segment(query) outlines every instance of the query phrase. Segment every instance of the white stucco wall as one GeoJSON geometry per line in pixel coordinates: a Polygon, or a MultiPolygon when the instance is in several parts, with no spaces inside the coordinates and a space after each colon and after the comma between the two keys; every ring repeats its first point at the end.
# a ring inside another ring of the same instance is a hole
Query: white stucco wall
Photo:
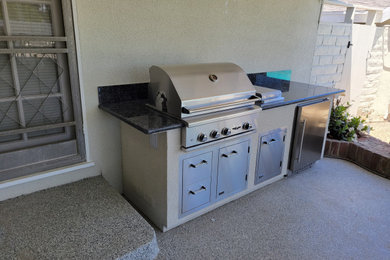
{"type": "Polygon", "coordinates": [[[171,0],[76,0],[78,38],[80,45],[80,55],[86,110],[86,120],[91,160],[95,162],[98,171],[116,188],[121,189],[121,150],[119,120],[98,109],[97,86],[123,84],[149,81],[148,68],[154,64],[173,64],[229,61],[239,64],[246,72],[255,72],[292,69],[292,79],[309,83],[320,8],[320,0],[279,0],[275,1],[259,0],[238,0],[234,1],[216,0],[177,1],[171,0]]]}

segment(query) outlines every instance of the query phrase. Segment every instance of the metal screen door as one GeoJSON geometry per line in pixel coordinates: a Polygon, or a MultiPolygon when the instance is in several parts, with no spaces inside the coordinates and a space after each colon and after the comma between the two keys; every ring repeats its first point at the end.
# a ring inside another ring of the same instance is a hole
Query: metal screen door
{"type": "Polygon", "coordinates": [[[80,161],[84,158],[84,148],[82,128],[77,69],[75,54],[73,29],[70,1],[49,0],[45,1],[32,1],[0,0],[1,5],[0,12],[0,181],[42,170],[80,161]]]}

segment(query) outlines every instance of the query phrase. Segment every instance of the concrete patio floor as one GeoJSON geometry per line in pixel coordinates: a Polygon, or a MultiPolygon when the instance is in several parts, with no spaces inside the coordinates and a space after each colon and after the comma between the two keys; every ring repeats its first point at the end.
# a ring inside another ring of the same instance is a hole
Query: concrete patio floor
{"type": "Polygon", "coordinates": [[[390,181],[375,175],[351,163],[342,160],[325,158],[306,171],[272,184],[165,233],[156,231],[160,252],[158,259],[390,259],[390,181]]]}

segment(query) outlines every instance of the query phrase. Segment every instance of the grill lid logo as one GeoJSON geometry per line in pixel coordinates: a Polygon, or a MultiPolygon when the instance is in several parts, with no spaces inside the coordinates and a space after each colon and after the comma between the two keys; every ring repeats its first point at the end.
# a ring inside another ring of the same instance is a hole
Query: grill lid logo
{"type": "Polygon", "coordinates": [[[209,77],[210,81],[215,82],[219,79],[218,78],[215,74],[210,74],[209,77]]]}

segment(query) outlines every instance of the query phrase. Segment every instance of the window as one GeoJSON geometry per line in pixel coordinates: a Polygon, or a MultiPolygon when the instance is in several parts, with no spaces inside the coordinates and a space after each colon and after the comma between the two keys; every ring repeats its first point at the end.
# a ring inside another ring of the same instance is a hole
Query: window
{"type": "Polygon", "coordinates": [[[0,12],[0,181],[18,177],[36,172],[50,169],[80,162],[85,160],[85,146],[83,137],[78,74],[74,38],[71,4],[71,0],[0,0],[1,5],[0,12]]]}

